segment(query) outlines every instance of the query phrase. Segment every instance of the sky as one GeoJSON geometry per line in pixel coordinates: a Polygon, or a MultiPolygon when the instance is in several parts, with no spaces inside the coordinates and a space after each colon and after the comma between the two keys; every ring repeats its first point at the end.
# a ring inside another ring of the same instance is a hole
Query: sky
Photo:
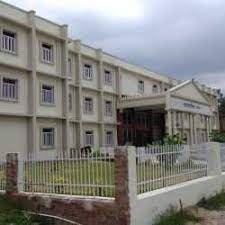
{"type": "Polygon", "coordinates": [[[200,81],[215,88],[221,88],[225,93],[225,28],[224,24],[225,18],[225,0],[62,0],[4,0],[7,2],[27,10],[35,10],[37,14],[61,24],[69,24],[69,34],[72,38],[79,39],[84,43],[103,50],[138,65],[146,67],[152,71],[179,79],[195,79],[200,81]]]}

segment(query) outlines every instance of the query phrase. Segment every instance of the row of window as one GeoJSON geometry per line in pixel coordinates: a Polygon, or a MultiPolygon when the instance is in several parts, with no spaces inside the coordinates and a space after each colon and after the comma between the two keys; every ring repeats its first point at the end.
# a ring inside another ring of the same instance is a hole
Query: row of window
{"type": "MultiPolygon", "coordinates": [[[[4,29],[2,30],[1,39],[1,50],[4,51],[8,53],[16,54],[17,52],[17,34],[13,32],[4,29]]],[[[54,49],[52,44],[44,43],[46,42],[41,42],[40,45],[40,58],[42,62],[47,63],[54,63],[54,49]]],[[[83,69],[83,78],[87,80],[92,80],[93,78],[93,69],[92,65],[88,64],[84,64],[83,69]]],[[[112,80],[112,75],[111,71],[108,70],[104,70],[104,81],[105,85],[112,86],[113,81],[112,80]]],[[[68,60],[68,71],[71,76],[72,73],[72,61],[70,57],[68,60]]]]}
{"type": "MultiPolygon", "coordinates": [[[[94,132],[90,130],[91,131],[86,131],[84,135],[84,145],[87,146],[94,146],[95,142],[94,144],[94,132]]],[[[111,146],[114,144],[113,131],[106,131],[105,136],[105,141],[106,145],[111,146]]]]}
{"type": "MultiPolygon", "coordinates": [[[[93,66],[89,64],[84,64],[83,67],[83,77],[85,80],[89,80],[89,81],[93,80],[94,73],[93,72],[93,66]]],[[[104,70],[104,84],[108,86],[112,86],[113,85],[113,81],[112,72],[108,70],[104,70]]],[[[69,61],[71,64],[71,59],[69,61]]],[[[71,68],[70,64],[69,67],[71,68]]]]}
{"type": "MultiPolygon", "coordinates": [[[[143,94],[145,92],[145,88],[144,81],[143,80],[139,80],[138,83],[138,93],[143,94]]],[[[156,94],[159,93],[159,89],[158,85],[153,85],[152,88],[152,93],[156,94]]]]}
{"type": "MultiPolygon", "coordinates": [[[[18,87],[18,81],[19,80],[6,77],[0,77],[0,98],[4,100],[13,101],[14,101],[18,100],[19,96],[18,87]]],[[[41,102],[45,104],[54,104],[54,86],[42,84],[41,87],[41,102]]]]}
{"type": "MultiPolygon", "coordinates": [[[[4,99],[9,101],[13,101],[18,100],[18,80],[5,77],[0,77],[0,91],[1,89],[0,95],[1,99],[4,99]]],[[[50,85],[42,84],[41,87],[41,103],[44,104],[48,104],[50,105],[55,104],[54,90],[54,86],[50,85]]],[[[89,97],[85,97],[84,100],[83,105],[83,109],[85,114],[92,114],[94,111],[94,106],[93,99],[89,97]]],[[[113,108],[112,101],[105,100],[105,116],[112,116],[113,112],[113,108]]],[[[72,96],[73,95],[69,94],[69,108],[71,112],[72,110],[72,96]]]]}
{"type": "MultiPolygon", "coordinates": [[[[41,145],[42,149],[51,149],[55,147],[55,128],[42,128],[41,131],[41,145]]],[[[94,137],[94,131],[90,130],[89,131],[85,131],[84,136],[84,145],[87,146],[94,146],[95,142],[94,137]]],[[[106,131],[105,136],[105,141],[106,145],[111,146],[115,143],[114,142],[113,131],[106,131]]]]}
{"type": "MultiPolygon", "coordinates": [[[[85,114],[93,114],[94,110],[94,104],[93,99],[89,97],[85,97],[83,103],[83,110],[85,114]]],[[[113,112],[113,106],[112,101],[105,100],[105,116],[112,116],[113,112]]]]}

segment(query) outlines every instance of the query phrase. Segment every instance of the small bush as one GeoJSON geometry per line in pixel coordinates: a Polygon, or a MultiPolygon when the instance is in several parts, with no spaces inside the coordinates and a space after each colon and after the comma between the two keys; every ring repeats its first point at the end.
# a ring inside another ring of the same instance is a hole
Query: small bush
{"type": "Polygon", "coordinates": [[[225,207],[225,192],[223,189],[223,191],[207,199],[205,197],[201,199],[197,205],[198,206],[204,208],[208,210],[223,210],[225,207]]]}
{"type": "Polygon", "coordinates": [[[210,141],[214,142],[225,143],[225,133],[216,132],[212,132],[209,136],[210,137],[210,141]]]}
{"type": "Polygon", "coordinates": [[[156,219],[154,225],[184,225],[188,223],[189,222],[198,222],[201,220],[192,213],[186,210],[180,209],[182,210],[177,210],[177,208],[171,206],[167,211],[162,214],[159,215],[156,219]]]}

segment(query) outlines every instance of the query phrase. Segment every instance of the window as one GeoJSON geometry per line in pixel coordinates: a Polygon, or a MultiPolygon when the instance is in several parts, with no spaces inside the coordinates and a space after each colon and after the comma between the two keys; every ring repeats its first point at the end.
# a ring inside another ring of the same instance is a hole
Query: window
{"type": "Polygon", "coordinates": [[[84,112],[85,114],[89,114],[93,113],[93,99],[88,97],[85,97],[84,100],[84,112]]]}
{"type": "Polygon", "coordinates": [[[14,53],[15,55],[17,48],[17,44],[16,33],[4,30],[3,30],[2,34],[1,47],[2,50],[9,53],[14,53]]]}
{"type": "Polygon", "coordinates": [[[53,148],[54,146],[54,128],[42,128],[42,140],[41,145],[42,143],[42,148],[53,148]]]}
{"type": "Polygon", "coordinates": [[[111,71],[105,70],[104,75],[104,77],[105,85],[112,86],[112,75],[111,71]]]}
{"type": "Polygon", "coordinates": [[[92,80],[93,78],[93,71],[92,66],[88,64],[84,64],[83,69],[83,75],[84,79],[88,80],[92,80]]]}
{"type": "Polygon", "coordinates": [[[72,59],[70,58],[68,58],[68,72],[70,78],[72,75],[72,59]]]}
{"type": "Polygon", "coordinates": [[[111,146],[113,145],[113,132],[111,131],[107,131],[106,134],[106,145],[111,146]]]}
{"type": "Polygon", "coordinates": [[[86,131],[85,134],[85,141],[84,141],[86,146],[94,146],[94,135],[93,131],[86,131]]]}
{"type": "Polygon", "coordinates": [[[41,95],[42,103],[47,104],[54,104],[54,86],[46,85],[42,85],[41,95]]]}
{"type": "Polygon", "coordinates": [[[112,116],[112,102],[110,101],[105,101],[105,116],[112,116]]]}
{"type": "Polygon", "coordinates": [[[157,85],[153,85],[152,92],[156,94],[157,93],[159,92],[158,86],[157,85]]]}
{"type": "Polygon", "coordinates": [[[70,92],[69,97],[69,111],[72,112],[72,94],[70,92]]]}
{"type": "Polygon", "coordinates": [[[4,99],[10,100],[14,100],[18,99],[18,81],[16,79],[6,78],[3,77],[2,82],[1,89],[2,89],[1,93],[1,97],[4,99]]]}
{"type": "Polygon", "coordinates": [[[53,63],[53,46],[45,43],[42,43],[41,47],[42,55],[42,61],[45,63],[53,63]]]}
{"type": "Polygon", "coordinates": [[[144,81],[140,80],[139,82],[138,80],[138,92],[140,93],[144,93],[144,81]]]}

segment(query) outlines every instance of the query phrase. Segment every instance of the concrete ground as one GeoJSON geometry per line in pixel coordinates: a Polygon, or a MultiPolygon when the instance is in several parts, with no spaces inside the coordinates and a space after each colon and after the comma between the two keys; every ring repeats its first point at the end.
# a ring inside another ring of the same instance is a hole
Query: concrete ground
{"type": "Polygon", "coordinates": [[[198,223],[188,223],[188,225],[225,225],[225,209],[221,211],[209,211],[202,208],[193,208],[195,209],[191,209],[191,210],[194,214],[200,218],[201,218],[201,221],[198,223]]]}

